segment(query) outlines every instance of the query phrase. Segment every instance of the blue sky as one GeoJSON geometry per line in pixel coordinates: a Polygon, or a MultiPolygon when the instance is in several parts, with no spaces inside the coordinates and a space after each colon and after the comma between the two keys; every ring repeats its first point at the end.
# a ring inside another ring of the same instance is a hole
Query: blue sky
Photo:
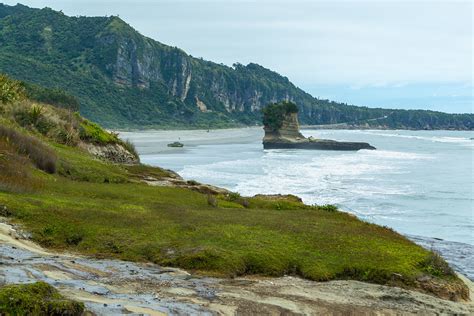
{"type": "MultiPolygon", "coordinates": [[[[126,0],[115,1],[109,0],[55,0],[51,1],[33,0],[20,2],[35,7],[49,6],[70,15],[118,15],[145,35],[170,45],[180,47],[191,55],[226,64],[255,62],[285,75],[295,84],[315,96],[360,105],[387,107],[432,109],[448,112],[473,112],[473,5],[471,1],[386,1],[382,0],[376,1],[241,0],[144,0],[140,1],[126,0]]],[[[14,4],[18,1],[3,1],[8,4],[14,4]]]]}

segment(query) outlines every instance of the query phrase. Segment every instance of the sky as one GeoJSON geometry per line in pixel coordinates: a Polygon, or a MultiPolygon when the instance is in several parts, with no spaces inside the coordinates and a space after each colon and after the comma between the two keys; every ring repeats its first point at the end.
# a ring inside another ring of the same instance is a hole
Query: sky
{"type": "MultiPolygon", "coordinates": [[[[297,86],[317,97],[359,105],[383,107],[430,109],[454,113],[474,112],[473,91],[473,2],[452,0],[390,1],[386,0],[370,1],[346,0],[342,1],[290,0],[195,0],[23,0],[22,4],[34,7],[50,7],[70,15],[104,16],[118,15],[142,34],[169,45],[181,48],[191,55],[224,64],[255,62],[286,76],[297,86]]],[[[16,1],[2,1],[7,4],[16,4],[16,1]]]]}

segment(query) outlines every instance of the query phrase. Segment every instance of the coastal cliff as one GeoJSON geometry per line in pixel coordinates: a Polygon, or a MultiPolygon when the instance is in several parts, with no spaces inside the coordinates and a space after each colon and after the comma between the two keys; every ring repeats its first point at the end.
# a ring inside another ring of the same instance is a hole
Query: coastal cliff
{"type": "Polygon", "coordinates": [[[296,86],[286,77],[255,63],[224,65],[191,56],[179,48],[169,46],[144,36],[118,17],[71,17],[48,8],[35,9],[20,5],[12,6],[0,4],[0,70],[18,79],[51,88],[60,88],[77,97],[81,105],[80,110],[82,115],[108,128],[203,127],[223,127],[259,124],[261,120],[261,110],[266,104],[284,101],[291,101],[298,105],[300,123],[312,125],[342,124],[351,128],[442,129],[472,130],[474,126],[474,114],[449,114],[431,111],[372,108],[362,107],[316,98],[296,86]]]}
{"type": "Polygon", "coordinates": [[[332,140],[322,139],[316,139],[312,137],[307,138],[301,134],[299,130],[298,113],[298,109],[296,105],[290,102],[284,102],[277,104],[273,104],[264,109],[264,116],[263,121],[265,134],[263,140],[263,145],[265,149],[303,149],[326,150],[333,150],[350,151],[364,149],[376,149],[368,143],[360,142],[340,142],[332,140]]]}

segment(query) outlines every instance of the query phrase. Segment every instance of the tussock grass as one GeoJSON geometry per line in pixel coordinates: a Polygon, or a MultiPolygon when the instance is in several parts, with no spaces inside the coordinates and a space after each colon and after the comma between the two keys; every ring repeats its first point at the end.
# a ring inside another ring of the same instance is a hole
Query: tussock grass
{"type": "Polygon", "coordinates": [[[13,145],[17,150],[21,154],[27,155],[36,166],[40,169],[51,174],[56,172],[56,165],[57,157],[53,150],[36,138],[23,134],[12,128],[5,126],[0,126],[0,138],[4,138],[9,143],[13,145]]]}
{"type": "Polygon", "coordinates": [[[78,117],[69,110],[55,108],[51,106],[33,102],[29,100],[23,100],[11,104],[3,105],[3,117],[7,118],[16,123],[20,126],[34,133],[40,134],[56,142],[72,146],[77,145],[80,140],[78,126],[78,117]]]}
{"type": "Polygon", "coordinates": [[[15,148],[0,137],[0,191],[13,192],[20,192],[31,191],[39,187],[40,183],[37,179],[33,177],[30,168],[30,163],[28,159],[18,154],[15,148]]]}
{"type": "Polygon", "coordinates": [[[136,149],[135,144],[131,141],[127,139],[126,140],[120,141],[120,144],[135,157],[138,159],[139,157],[139,155],[136,149]]]}

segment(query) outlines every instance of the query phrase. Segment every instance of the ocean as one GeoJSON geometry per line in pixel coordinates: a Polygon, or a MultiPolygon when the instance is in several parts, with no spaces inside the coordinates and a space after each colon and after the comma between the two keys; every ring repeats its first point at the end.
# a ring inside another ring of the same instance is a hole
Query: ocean
{"type": "Polygon", "coordinates": [[[123,132],[121,136],[134,142],[143,163],[155,165],[176,171],[184,178],[223,187],[249,197],[258,194],[295,194],[308,204],[334,204],[342,210],[352,213],[364,220],[390,227],[428,248],[438,251],[458,270],[474,280],[474,133],[465,131],[333,130],[302,129],[304,136],[349,141],[363,141],[375,146],[378,150],[363,150],[356,152],[321,151],[309,150],[264,150],[261,141],[264,131],[260,128],[243,128],[245,129],[168,131],[123,132]],[[175,141],[184,143],[184,148],[170,148],[165,145],[175,141]]]}

